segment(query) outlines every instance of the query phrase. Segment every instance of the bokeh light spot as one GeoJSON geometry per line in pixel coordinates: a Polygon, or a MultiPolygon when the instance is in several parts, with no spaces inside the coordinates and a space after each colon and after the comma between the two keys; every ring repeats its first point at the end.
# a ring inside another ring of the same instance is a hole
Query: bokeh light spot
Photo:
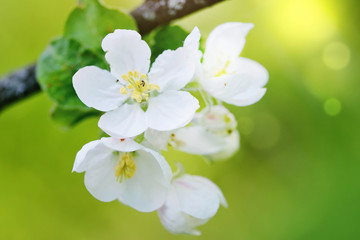
{"type": "Polygon", "coordinates": [[[273,10],[273,18],[274,30],[279,32],[277,34],[283,38],[289,46],[300,46],[304,47],[307,46],[312,47],[318,43],[328,39],[336,33],[335,23],[336,21],[331,9],[331,5],[327,2],[319,0],[297,0],[291,1],[281,0],[281,7],[273,10]]]}
{"type": "Polygon", "coordinates": [[[339,114],[341,110],[341,104],[339,100],[335,98],[331,98],[327,100],[326,100],[324,104],[324,109],[326,113],[327,114],[331,116],[335,116],[339,114]]]}
{"type": "Polygon", "coordinates": [[[323,54],[323,60],[326,65],[330,68],[335,70],[339,70],[345,68],[348,64],[350,61],[351,54],[349,49],[344,43],[340,42],[332,42],[325,47],[323,54]]]}

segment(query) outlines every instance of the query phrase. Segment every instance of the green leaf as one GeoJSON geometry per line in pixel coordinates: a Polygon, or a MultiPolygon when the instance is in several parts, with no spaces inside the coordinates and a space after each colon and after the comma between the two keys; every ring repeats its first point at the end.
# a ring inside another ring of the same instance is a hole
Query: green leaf
{"type": "Polygon", "coordinates": [[[168,26],[170,25],[163,27],[158,30],[151,36],[150,36],[146,39],[151,47],[152,52],[151,61],[153,62],[156,58],[159,55],[164,51],[168,49],[174,50],[178,48],[183,46],[183,43],[185,39],[189,33],[180,27],[178,26],[168,26]]]}
{"type": "Polygon", "coordinates": [[[112,32],[116,29],[129,29],[136,30],[137,28],[135,22],[131,16],[118,10],[108,9],[100,4],[98,0],[82,0],[72,12],[68,18],[65,26],[64,37],[73,38],[82,44],[86,48],[94,50],[101,49],[101,41],[107,34],[112,32]]]}
{"type": "Polygon", "coordinates": [[[93,116],[100,116],[101,114],[102,113],[93,109],[81,110],[77,109],[69,110],[65,109],[58,105],[55,105],[53,109],[51,111],[51,118],[56,122],[62,125],[67,127],[71,127],[75,125],[85,118],[93,116]]]}
{"type": "Polygon", "coordinates": [[[88,109],[79,99],[76,94],[72,84],[72,78],[76,71],[85,66],[95,65],[103,69],[107,69],[107,65],[102,54],[96,54],[91,51],[86,49],[77,41],[64,38],[59,38],[51,43],[41,56],[38,62],[36,72],[38,81],[43,90],[47,92],[51,99],[52,99],[64,109],[81,109],[85,110],[88,109]]]}

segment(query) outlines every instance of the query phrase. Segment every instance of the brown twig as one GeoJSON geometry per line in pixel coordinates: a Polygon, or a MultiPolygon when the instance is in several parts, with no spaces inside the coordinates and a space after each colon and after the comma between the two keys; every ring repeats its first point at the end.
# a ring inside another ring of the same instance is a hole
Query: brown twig
{"type": "MultiPolygon", "coordinates": [[[[190,14],[204,8],[224,0],[146,0],[144,3],[131,12],[131,14],[136,21],[140,32],[143,35],[148,33],[152,30],[159,26],[167,24],[174,20],[190,14]]],[[[35,70],[36,66],[32,65],[16,71],[0,80],[0,110],[9,105],[25,98],[30,95],[40,91],[40,88],[36,80],[35,70]]]]}

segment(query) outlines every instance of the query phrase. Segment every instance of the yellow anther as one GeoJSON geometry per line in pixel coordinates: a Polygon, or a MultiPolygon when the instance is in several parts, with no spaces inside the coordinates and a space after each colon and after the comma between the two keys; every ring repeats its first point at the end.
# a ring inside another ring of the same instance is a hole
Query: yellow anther
{"type": "Polygon", "coordinates": [[[120,93],[123,94],[127,94],[127,89],[124,87],[123,86],[120,90],[120,93]]]}
{"type": "Polygon", "coordinates": [[[136,69],[134,72],[134,78],[137,79],[139,78],[139,73],[136,69]]]}
{"type": "Polygon", "coordinates": [[[142,83],[138,80],[136,80],[135,83],[138,89],[139,87],[140,89],[140,85],[142,83]]]}
{"type": "Polygon", "coordinates": [[[126,94],[130,91],[130,97],[140,103],[144,100],[147,101],[149,98],[149,92],[153,90],[160,90],[160,87],[157,85],[148,83],[148,78],[146,74],[140,74],[139,71],[135,70],[136,71],[130,71],[129,70],[128,75],[122,75],[122,79],[126,81],[128,84],[119,90],[122,94],[126,94]]]}
{"type": "Polygon", "coordinates": [[[117,181],[121,182],[134,176],[136,170],[136,166],[133,159],[132,153],[124,153],[119,159],[119,161],[115,168],[114,167],[115,172],[115,176],[117,181]]]}
{"type": "Polygon", "coordinates": [[[140,79],[142,80],[146,80],[147,79],[147,75],[145,74],[141,74],[140,79]]]}
{"type": "Polygon", "coordinates": [[[142,97],[140,92],[135,90],[134,90],[131,95],[131,98],[136,100],[136,101],[140,103],[142,101],[142,97]]]}
{"type": "Polygon", "coordinates": [[[150,83],[149,85],[149,89],[152,90],[160,90],[160,87],[158,85],[150,83]]]}

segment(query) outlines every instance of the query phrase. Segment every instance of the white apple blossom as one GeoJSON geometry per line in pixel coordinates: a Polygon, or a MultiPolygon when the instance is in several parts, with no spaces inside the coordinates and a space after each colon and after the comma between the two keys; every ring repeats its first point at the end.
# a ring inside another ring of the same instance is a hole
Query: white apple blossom
{"type": "Polygon", "coordinates": [[[239,106],[246,106],[257,102],[262,98],[266,91],[264,87],[268,80],[268,72],[264,67],[255,61],[239,56],[243,49],[245,44],[245,38],[247,34],[254,26],[252,23],[229,22],[218,26],[210,33],[207,39],[202,63],[201,65],[198,51],[200,35],[199,31],[196,27],[186,39],[183,46],[188,49],[193,56],[192,59],[198,62],[195,80],[197,79],[205,91],[212,96],[227,103],[239,106]]]}
{"type": "Polygon", "coordinates": [[[174,234],[182,234],[180,233],[195,235],[199,235],[202,233],[195,228],[204,224],[217,213],[220,204],[227,208],[227,203],[220,189],[212,182],[206,178],[199,176],[194,176],[185,174],[173,180],[170,188],[168,197],[165,203],[158,211],[159,218],[164,227],[170,232],[174,234]]]}
{"type": "Polygon", "coordinates": [[[170,185],[172,175],[171,168],[163,157],[157,152],[142,146],[131,139],[120,139],[109,137],[111,138],[104,138],[87,143],[77,154],[73,169],[73,171],[80,172],[85,172],[85,185],[88,191],[96,198],[101,201],[107,202],[112,201],[117,199],[127,205],[139,211],[146,212],[154,211],[163,205],[166,199],[170,185]]]}
{"type": "Polygon", "coordinates": [[[239,134],[236,128],[237,124],[235,117],[228,109],[221,105],[216,105],[202,110],[201,112],[195,114],[195,116],[190,125],[173,131],[162,132],[153,130],[147,130],[145,133],[145,137],[150,144],[156,148],[166,150],[169,145],[178,150],[192,154],[203,155],[212,161],[223,160],[227,159],[235,154],[239,147],[239,134]]]}
{"type": "Polygon", "coordinates": [[[89,66],[81,69],[73,76],[73,86],[78,96],[83,103],[100,111],[106,112],[100,119],[98,124],[101,129],[111,136],[116,137],[132,137],[142,133],[148,128],[163,131],[167,131],[182,127],[191,121],[199,105],[198,100],[186,91],[180,91],[193,77],[195,69],[193,62],[189,60],[189,51],[182,47],[174,51],[167,50],[157,57],[149,72],[151,51],[146,42],[141,39],[141,35],[132,30],[115,30],[115,32],[107,35],[102,42],[102,48],[106,53],[105,57],[110,66],[111,71],[103,70],[95,66],[89,66]]]}

